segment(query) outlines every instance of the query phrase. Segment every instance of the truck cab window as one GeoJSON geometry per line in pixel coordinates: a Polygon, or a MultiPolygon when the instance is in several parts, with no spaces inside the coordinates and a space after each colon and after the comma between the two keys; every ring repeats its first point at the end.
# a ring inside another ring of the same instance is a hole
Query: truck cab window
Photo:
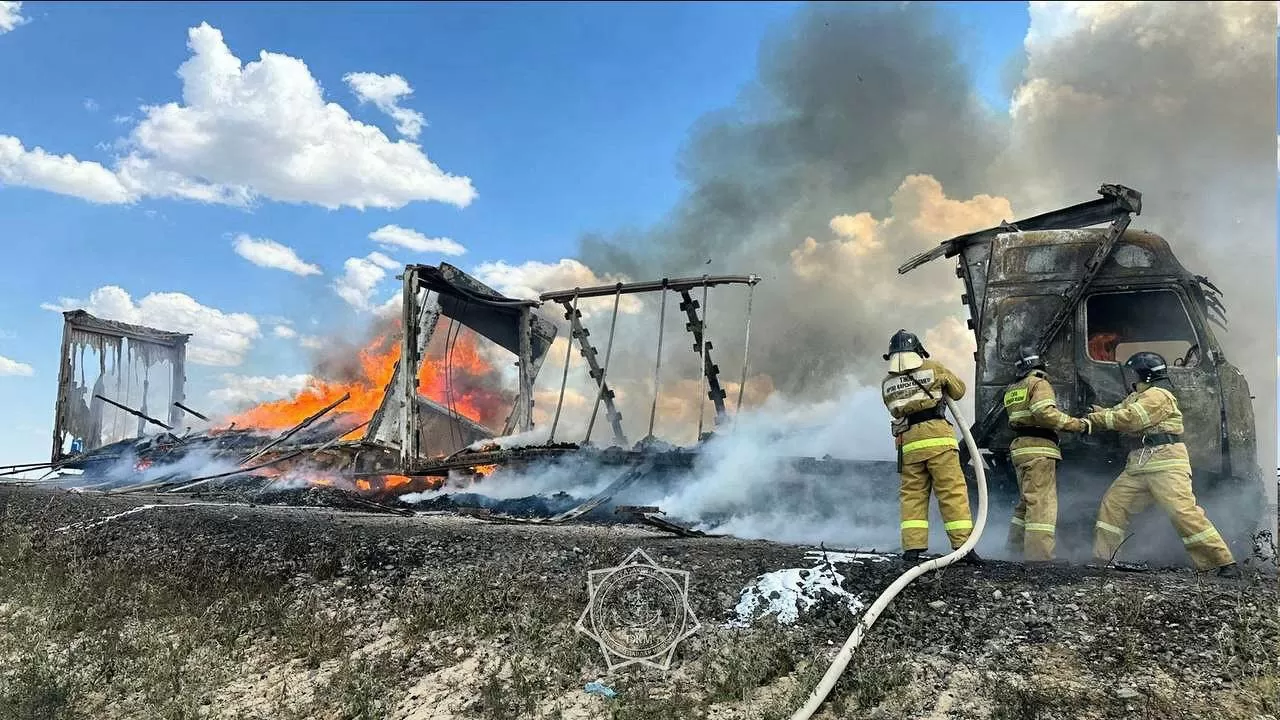
{"type": "Polygon", "coordinates": [[[1197,339],[1183,303],[1175,292],[1167,290],[1146,290],[1134,292],[1100,294],[1089,297],[1086,304],[1087,350],[1090,359],[1100,362],[1122,362],[1136,352],[1149,351],[1159,353],[1173,366],[1193,366],[1199,363],[1201,354],[1197,339]]]}

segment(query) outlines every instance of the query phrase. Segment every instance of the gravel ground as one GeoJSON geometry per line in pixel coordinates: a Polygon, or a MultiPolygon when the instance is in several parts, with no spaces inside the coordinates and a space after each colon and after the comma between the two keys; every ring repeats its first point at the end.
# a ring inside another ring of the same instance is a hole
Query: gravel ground
{"type": "MultiPolygon", "coordinates": [[[[678,538],[635,526],[510,526],[450,515],[403,517],[332,509],[190,503],[189,499],[81,494],[0,485],[0,718],[716,718],[785,718],[800,704],[858,619],[835,595],[805,610],[790,627],[761,616],[745,628],[729,627],[742,590],[762,574],[786,568],[816,568],[808,547],[726,538],[678,538]],[[587,572],[618,564],[639,547],[661,565],[691,572],[689,604],[703,627],[679,646],[671,670],[629,669],[610,675],[598,647],[573,629],[587,601],[587,572]],[[610,699],[583,690],[598,679],[618,694],[610,699]]],[[[1280,718],[1280,609],[1275,576],[1251,570],[1243,581],[1220,580],[1186,571],[1129,573],[1079,567],[1026,570],[1014,563],[990,562],[981,568],[955,567],[920,578],[880,617],[819,716],[829,718],[1280,718]]],[[[842,591],[868,605],[905,567],[898,560],[837,562],[842,591]]]]}

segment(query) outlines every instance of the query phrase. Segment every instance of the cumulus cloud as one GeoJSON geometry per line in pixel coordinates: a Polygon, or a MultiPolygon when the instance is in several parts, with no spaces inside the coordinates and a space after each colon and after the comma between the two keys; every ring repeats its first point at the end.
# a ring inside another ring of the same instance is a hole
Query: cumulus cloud
{"type": "Polygon", "coordinates": [[[39,146],[28,150],[18,138],[0,134],[0,183],[34,188],[76,197],[95,203],[114,204],[133,202],[137,196],[110,170],[96,162],[79,160],[69,154],[60,156],[48,153],[39,146]]]}
{"type": "Polygon", "coordinates": [[[363,258],[348,258],[344,264],[344,274],[331,285],[339,297],[358,310],[367,312],[375,310],[372,304],[372,297],[376,288],[387,275],[388,271],[402,266],[394,260],[376,251],[363,258]]]}
{"type": "Polygon", "coordinates": [[[5,0],[0,0],[0,35],[13,30],[19,26],[31,21],[25,17],[21,13],[23,2],[19,1],[5,0]]]}
{"type": "Polygon", "coordinates": [[[276,325],[273,329],[273,335],[278,338],[285,339],[291,339],[297,337],[297,331],[286,325],[276,325]]]}
{"type": "Polygon", "coordinates": [[[34,370],[31,365],[15,361],[4,356],[0,356],[0,376],[30,376],[34,375],[34,370]]]}
{"type": "MultiPolygon", "coordinates": [[[[525,299],[536,299],[543,292],[601,285],[630,281],[623,275],[598,275],[586,265],[576,259],[563,259],[555,263],[531,261],[516,265],[500,261],[480,264],[474,271],[477,278],[500,293],[510,297],[525,299]]],[[[612,312],[613,297],[582,300],[579,304],[579,308],[585,318],[602,309],[612,312]]],[[[643,308],[640,299],[634,295],[623,295],[619,302],[619,313],[636,314],[643,308]]]]}
{"type": "Polygon", "coordinates": [[[293,396],[304,388],[312,378],[309,374],[266,376],[252,376],[225,374],[220,377],[224,386],[207,393],[211,399],[226,406],[244,405],[293,396]]]}
{"type": "Polygon", "coordinates": [[[250,262],[260,267],[283,270],[300,276],[317,275],[322,274],[319,266],[302,261],[292,248],[272,240],[254,238],[241,233],[233,240],[233,246],[236,253],[250,262]]]}
{"type": "Polygon", "coordinates": [[[81,309],[101,318],[154,327],[159,329],[192,334],[187,351],[187,359],[194,364],[214,366],[236,366],[241,364],[254,342],[261,334],[258,322],[253,316],[243,313],[228,313],[202,304],[184,293],[150,293],[136,302],[124,289],[117,286],[103,286],[91,292],[87,300],[61,298],[58,303],[44,303],[42,308],[58,312],[81,309]]]}
{"type": "Polygon", "coordinates": [[[439,201],[466,208],[477,194],[469,178],[448,174],[432,163],[419,145],[404,140],[392,141],[379,129],[356,120],[338,104],[326,101],[321,87],[301,59],[262,50],[257,60],[245,64],[229,50],[220,31],[204,23],[189,30],[187,43],[192,55],[177,71],[183,86],[182,101],[141,107],[143,118],[118,146],[124,153],[112,170],[68,156],[58,158],[38,149],[27,153],[18,139],[0,136],[0,180],[103,202],[128,203],[143,197],[169,197],[247,207],[262,198],[280,202],[312,204],[327,208],[398,208],[415,201],[439,201]]]}
{"type": "Polygon", "coordinates": [[[362,103],[371,102],[397,122],[397,132],[411,139],[416,139],[425,125],[425,119],[421,113],[400,106],[400,100],[412,94],[412,89],[404,78],[397,74],[386,75],[364,72],[354,72],[346,74],[343,79],[362,103]]]}
{"type": "Polygon", "coordinates": [[[449,238],[428,238],[420,232],[395,225],[385,225],[370,233],[368,237],[375,242],[387,248],[393,246],[403,248],[416,252],[432,252],[450,256],[463,255],[466,251],[462,245],[449,238]]]}
{"type": "Polygon", "coordinates": [[[313,350],[317,350],[323,348],[325,344],[323,338],[316,336],[299,336],[299,345],[304,348],[313,350]]]}

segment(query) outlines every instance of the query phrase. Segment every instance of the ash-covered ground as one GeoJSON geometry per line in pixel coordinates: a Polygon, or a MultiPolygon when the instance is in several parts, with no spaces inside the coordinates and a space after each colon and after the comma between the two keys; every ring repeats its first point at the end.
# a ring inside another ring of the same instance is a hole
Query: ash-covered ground
{"type": "MultiPolygon", "coordinates": [[[[99,495],[7,485],[0,488],[0,718],[715,718],[786,718],[799,706],[867,606],[904,568],[895,558],[814,553],[817,548],[729,538],[680,538],[628,525],[508,525],[448,515],[406,517],[335,509],[217,504],[207,500],[99,495]],[[616,565],[639,547],[663,566],[691,572],[690,602],[703,628],[680,646],[671,671],[626,669],[610,676],[599,648],[573,628],[588,601],[587,572],[616,565]],[[617,693],[611,699],[583,690],[597,679],[617,693]],[[811,605],[787,593],[796,582],[809,586],[811,605]]],[[[1029,571],[1013,563],[992,562],[982,568],[954,567],[922,578],[905,590],[871,630],[819,718],[1280,718],[1280,611],[1274,574],[1227,581],[1176,571],[1129,573],[1079,567],[1029,571]]]]}

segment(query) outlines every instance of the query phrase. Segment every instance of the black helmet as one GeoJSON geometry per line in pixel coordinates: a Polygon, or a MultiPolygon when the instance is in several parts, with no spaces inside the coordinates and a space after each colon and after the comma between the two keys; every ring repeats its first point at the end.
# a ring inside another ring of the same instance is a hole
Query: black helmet
{"type": "Polygon", "coordinates": [[[896,353],[911,352],[915,353],[926,359],[929,355],[919,340],[917,336],[912,333],[908,332],[904,329],[900,329],[890,340],[888,353],[883,355],[883,360],[888,360],[891,355],[896,353]]]}
{"type": "Polygon", "coordinates": [[[1167,367],[1164,358],[1155,352],[1142,351],[1134,354],[1123,365],[1134,372],[1137,376],[1139,381],[1148,384],[1161,380],[1168,380],[1167,367]]]}
{"type": "Polygon", "coordinates": [[[1024,348],[1015,364],[1015,368],[1019,374],[1024,375],[1036,369],[1045,369],[1045,363],[1036,351],[1031,348],[1024,348]]]}

